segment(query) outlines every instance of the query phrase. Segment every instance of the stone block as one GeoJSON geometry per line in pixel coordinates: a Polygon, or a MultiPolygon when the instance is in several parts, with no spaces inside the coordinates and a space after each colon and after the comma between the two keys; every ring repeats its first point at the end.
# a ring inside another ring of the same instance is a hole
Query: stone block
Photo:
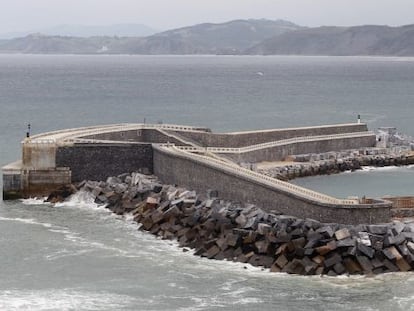
{"type": "Polygon", "coordinates": [[[324,262],[324,266],[329,268],[330,267],[336,264],[341,262],[342,261],[342,257],[336,253],[332,255],[326,258],[325,258],[324,262]]]}
{"type": "Polygon", "coordinates": [[[325,255],[334,250],[337,248],[336,241],[332,240],[325,245],[315,248],[316,252],[320,254],[321,255],[325,255]]]}
{"type": "Polygon", "coordinates": [[[347,228],[343,228],[339,230],[338,230],[334,233],[337,240],[341,240],[351,237],[351,235],[348,229],[347,228]]]}
{"type": "Polygon", "coordinates": [[[318,255],[314,257],[313,256],[312,261],[319,265],[323,264],[323,263],[325,259],[323,256],[319,255],[318,255]]]}
{"type": "Polygon", "coordinates": [[[400,269],[389,260],[388,259],[384,259],[383,261],[384,267],[386,267],[389,272],[398,272],[399,270],[400,269]]]}
{"type": "Polygon", "coordinates": [[[378,235],[385,235],[387,233],[388,227],[389,226],[383,225],[369,225],[368,227],[368,231],[373,234],[378,235]]]}
{"type": "Polygon", "coordinates": [[[333,270],[339,275],[344,274],[346,271],[346,269],[344,265],[340,262],[337,263],[333,266],[333,270]]]}
{"type": "Polygon", "coordinates": [[[266,268],[270,268],[272,265],[274,261],[274,258],[269,256],[262,256],[264,255],[258,257],[260,258],[257,261],[258,266],[262,266],[266,268]]]}
{"type": "Polygon", "coordinates": [[[303,265],[301,261],[297,259],[292,259],[294,260],[285,265],[281,272],[285,272],[291,274],[304,274],[305,270],[303,265]]]}
{"type": "Polygon", "coordinates": [[[258,253],[263,254],[267,253],[269,248],[269,243],[265,240],[259,240],[261,241],[257,241],[254,243],[256,248],[258,252],[258,253]]]}
{"type": "Polygon", "coordinates": [[[389,235],[387,235],[384,240],[384,244],[388,246],[391,245],[397,245],[403,243],[405,240],[405,236],[403,234],[399,234],[395,236],[389,235]]]}
{"type": "Polygon", "coordinates": [[[285,231],[278,231],[276,235],[276,243],[285,243],[290,242],[292,236],[285,231]]]}
{"type": "Polygon", "coordinates": [[[412,270],[411,267],[404,258],[399,258],[401,259],[396,260],[396,264],[400,271],[405,272],[412,270]]]}
{"type": "Polygon", "coordinates": [[[220,251],[219,247],[216,245],[214,245],[208,249],[203,255],[204,256],[210,259],[216,256],[220,251]]]}
{"type": "Polygon", "coordinates": [[[393,224],[392,228],[391,229],[393,233],[394,236],[399,235],[402,231],[403,233],[404,227],[405,229],[405,224],[399,221],[395,221],[393,224]]]}
{"type": "Polygon", "coordinates": [[[238,225],[242,228],[246,225],[247,221],[247,219],[245,215],[244,214],[240,214],[235,220],[238,225]]]}
{"type": "Polygon", "coordinates": [[[371,273],[373,269],[373,267],[370,261],[367,257],[363,256],[356,256],[356,258],[359,264],[362,268],[362,270],[366,273],[371,273]]]}
{"type": "Polygon", "coordinates": [[[323,234],[324,236],[328,238],[332,238],[334,234],[334,231],[332,227],[328,225],[329,226],[324,226],[316,230],[316,232],[323,234]]]}
{"type": "Polygon", "coordinates": [[[276,273],[281,272],[280,266],[279,268],[275,263],[271,266],[270,271],[271,272],[272,272],[276,273]]]}
{"type": "Polygon", "coordinates": [[[257,228],[257,232],[262,235],[265,235],[269,233],[272,227],[270,225],[263,223],[258,223],[257,228]]]}
{"type": "Polygon", "coordinates": [[[358,243],[357,245],[357,249],[364,255],[365,255],[370,258],[373,258],[374,254],[375,254],[375,250],[370,247],[365,245],[361,243],[358,243]]]}
{"type": "Polygon", "coordinates": [[[285,255],[283,255],[283,254],[279,256],[274,263],[280,268],[282,269],[288,262],[288,260],[285,255]]]}
{"type": "Polygon", "coordinates": [[[410,242],[412,241],[408,242],[407,241],[407,245],[406,243],[408,250],[412,253],[414,253],[414,242],[410,242]]]}
{"type": "Polygon", "coordinates": [[[308,257],[304,257],[303,259],[302,257],[302,263],[304,267],[306,274],[311,275],[309,274],[314,274],[315,270],[318,266],[319,265],[314,262],[308,257]]]}
{"type": "Polygon", "coordinates": [[[369,237],[369,234],[366,232],[358,232],[358,234],[359,238],[357,239],[358,243],[363,244],[367,246],[371,246],[371,241],[369,237]]]}
{"type": "Polygon", "coordinates": [[[226,235],[226,241],[228,245],[232,247],[236,247],[239,242],[240,238],[239,235],[231,233],[230,233],[226,235]]]}
{"type": "Polygon", "coordinates": [[[383,253],[388,259],[393,260],[393,259],[398,260],[402,258],[402,257],[398,250],[393,246],[387,248],[382,251],[383,253]]]}
{"type": "Polygon", "coordinates": [[[356,245],[356,239],[354,238],[344,238],[337,242],[337,247],[352,247],[356,245]]]}
{"type": "Polygon", "coordinates": [[[291,241],[294,246],[295,249],[302,248],[305,246],[306,241],[307,240],[303,237],[295,239],[294,239],[291,241]]]}
{"type": "Polygon", "coordinates": [[[359,263],[351,258],[349,257],[345,258],[344,258],[343,262],[346,269],[349,274],[361,273],[362,269],[359,263]]]}

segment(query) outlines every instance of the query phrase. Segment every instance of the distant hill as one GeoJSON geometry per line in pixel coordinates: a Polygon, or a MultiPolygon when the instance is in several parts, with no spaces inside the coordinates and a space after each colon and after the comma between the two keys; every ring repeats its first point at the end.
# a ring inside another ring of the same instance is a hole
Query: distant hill
{"type": "Polygon", "coordinates": [[[130,37],[143,37],[152,35],[160,31],[142,24],[130,24],[99,25],[60,25],[53,27],[40,29],[36,29],[31,31],[0,34],[0,39],[11,39],[19,37],[24,37],[33,33],[41,33],[50,36],[61,36],[84,37],[109,36],[130,37]]]}
{"type": "Polygon", "coordinates": [[[410,25],[398,27],[380,26],[333,27],[305,28],[286,21],[278,20],[274,21],[262,19],[258,20],[236,20],[225,23],[216,24],[208,23],[175,29],[143,37],[113,36],[93,36],[89,37],[67,36],[53,36],[41,34],[34,34],[19,38],[6,40],[0,40],[0,53],[74,54],[175,54],[179,55],[192,54],[273,55],[374,55],[397,56],[414,56],[414,25],[410,25]]]}
{"type": "Polygon", "coordinates": [[[414,25],[409,25],[400,27],[378,26],[370,26],[342,27],[325,27],[301,29],[296,31],[275,36],[262,42],[250,49],[246,50],[246,54],[282,55],[373,55],[414,56],[414,25]]]}
{"type": "Polygon", "coordinates": [[[302,28],[292,23],[280,20],[272,21],[263,19],[257,20],[251,20],[237,20],[219,24],[206,23],[167,31],[145,37],[98,37],[82,38],[71,36],[49,36],[42,34],[34,34],[11,40],[0,42],[0,52],[41,53],[74,53],[79,54],[88,53],[122,54],[238,54],[272,36],[302,28]]]}
{"type": "Polygon", "coordinates": [[[280,20],[275,21],[262,19],[258,20],[251,19],[247,20],[236,20],[219,24],[207,23],[166,31],[146,38],[134,47],[133,52],[139,54],[240,54],[246,49],[255,45],[270,37],[302,28],[302,27],[286,21],[280,20]]]}
{"type": "Polygon", "coordinates": [[[0,41],[0,52],[7,53],[21,53],[44,54],[98,54],[107,43],[112,42],[113,38],[103,37],[82,38],[76,37],[48,36],[40,34],[34,34],[26,36],[26,37],[0,41]]]}

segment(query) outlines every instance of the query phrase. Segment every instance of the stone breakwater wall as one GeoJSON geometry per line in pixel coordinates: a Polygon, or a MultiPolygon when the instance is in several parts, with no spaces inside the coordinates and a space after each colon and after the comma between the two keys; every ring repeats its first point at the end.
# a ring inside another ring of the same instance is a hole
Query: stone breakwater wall
{"type": "Polygon", "coordinates": [[[283,180],[290,180],[302,177],[333,174],[348,171],[358,170],[365,166],[381,167],[390,166],[402,166],[414,164],[414,155],[409,151],[395,153],[391,152],[379,154],[369,154],[369,148],[362,150],[353,150],[348,152],[346,156],[342,156],[344,152],[331,152],[320,155],[316,158],[312,155],[299,155],[289,157],[289,160],[298,162],[267,168],[258,168],[256,172],[269,176],[283,180]]]}
{"type": "Polygon", "coordinates": [[[148,143],[85,143],[75,144],[71,146],[63,146],[56,149],[56,167],[69,167],[72,175],[72,181],[77,182],[87,179],[100,180],[105,180],[107,177],[129,172],[140,170],[145,173],[150,174],[153,170],[153,152],[152,145],[148,143]]]}
{"type": "Polygon", "coordinates": [[[336,151],[359,148],[362,146],[367,147],[374,147],[376,143],[376,139],[374,134],[365,136],[344,138],[346,137],[338,137],[336,138],[332,137],[315,141],[311,141],[291,142],[287,144],[280,145],[237,153],[229,154],[230,153],[222,154],[238,163],[243,162],[279,161],[284,159],[289,156],[306,153],[324,153],[330,151],[336,151]]]}
{"type": "Polygon", "coordinates": [[[368,131],[367,124],[340,124],[338,125],[329,125],[321,126],[279,129],[226,133],[213,133],[196,131],[174,132],[182,136],[197,142],[202,146],[233,148],[237,148],[249,146],[268,142],[300,137],[342,134],[346,133],[363,132],[368,131]]]}
{"type": "Polygon", "coordinates": [[[154,174],[159,177],[162,182],[169,184],[176,184],[202,193],[209,189],[218,189],[221,198],[232,201],[240,201],[254,204],[269,212],[275,212],[305,218],[312,218],[324,222],[335,222],[347,224],[366,223],[377,223],[388,222],[391,218],[391,202],[373,200],[370,204],[343,205],[336,203],[326,203],[312,197],[305,197],[296,192],[274,186],[261,179],[246,175],[226,166],[214,165],[207,162],[202,162],[193,157],[186,156],[185,154],[173,153],[166,149],[154,146],[154,174]]]}
{"type": "MultiPolygon", "coordinates": [[[[105,182],[84,181],[77,185],[77,190],[89,192],[95,199],[95,203],[103,204],[117,215],[132,214],[135,221],[141,224],[140,229],[151,233],[163,239],[177,240],[184,251],[190,248],[194,250],[194,254],[212,259],[241,262],[269,269],[273,272],[282,272],[306,275],[380,274],[389,272],[410,271],[414,270],[414,223],[393,222],[388,224],[372,225],[343,225],[332,223],[328,224],[309,219],[303,219],[269,213],[253,205],[238,204],[218,199],[216,191],[211,191],[204,197],[195,192],[169,185],[163,185],[155,177],[133,173],[108,178],[105,182]]],[[[49,196],[49,201],[55,202],[70,194],[74,189],[63,189],[49,196]]]]}

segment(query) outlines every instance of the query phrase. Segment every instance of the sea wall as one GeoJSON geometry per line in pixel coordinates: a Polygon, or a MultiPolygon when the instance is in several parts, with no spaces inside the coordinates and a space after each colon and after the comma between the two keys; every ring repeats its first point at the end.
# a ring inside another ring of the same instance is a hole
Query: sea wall
{"type": "MultiPolygon", "coordinates": [[[[404,152],[400,153],[378,154],[374,155],[370,154],[363,154],[364,150],[360,150],[357,154],[343,158],[339,157],[337,153],[329,152],[332,157],[327,159],[302,162],[289,163],[285,165],[279,165],[274,167],[262,168],[257,169],[257,172],[269,176],[283,180],[291,180],[296,178],[332,174],[348,171],[352,171],[360,169],[365,166],[381,167],[388,166],[401,166],[414,164],[414,155],[404,152]]],[[[300,160],[300,156],[294,156],[290,158],[291,161],[300,160]]]]}
{"type": "Polygon", "coordinates": [[[138,171],[139,170],[149,173],[153,172],[153,154],[151,144],[139,143],[94,143],[90,144],[76,144],[72,146],[67,146],[59,147],[56,152],[56,165],[59,167],[69,167],[72,172],[72,181],[74,182],[86,179],[105,180],[107,177],[117,175],[126,172],[138,171]]]}
{"type": "MultiPolygon", "coordinates": [[[[269,213],[253,205],[224,201],[218,198],[216,193],[212,191],[205,195],[183,188],[163,184],[154,176],[146,176],[136,173],[109,177],[106,181],[84,181],[78,185],[79,195],[92,197],[99,204],[105,204],[107,208],[119,215],[129,214],[141,225],[140,229],[164,239],[175,239],[184,250],[194,249],[194,254],[212,259],[241,262],[270,269],[271,272],[282,272],[295,274],[310,275],[377,274],[393,272],[414,270],[414,225],[411,221],[405,223],[397,221],[388,224],[372,225],[361,224],[356,226],[333,223],[326,224],[310,219],[304,219],[269,213]]],[[[68,195],[68,188],[51,195],[48,200],[53,202],[63,194],[68,195]]]]}
{"type": "Polygon", "coordinates": [[[356,149],[364,147],[374,147],[376,143],[376,137],[374,134],[370,136],[350,137],[343,137],[324,139],[313,141],[294,142],[289,144],[276,146],[238,153],[230,154],[231,153],[222,154],[228,157],[239,163],[244,162],[253,162],[251,163],[266,161],[280,161],[291,155],[307,153],[322,153],[330,151],[337,151],[349,149],[356,149]]]}
{"type": "Polygon", "coordinates": [[[191,158],[169,153],[161,148],[154,146],[154,174],[159,177],[162,182],[170,184],[175,184],[202,192],[212,189],[218,190],[220,197],[227,200],[246,202],[255,204],[268,212],[280,213],[305,218],[312,218],[322,222],[334,222],[347,224],[388,222],[391,218],[391,202],[373,202],[374,204],[350,206],[341,206],[321,202],[307,198],[301,197],[292,192],[281,190],[259,181],[226,169],[222,169],[203,163],[191,158]]]}
{"type": "Polygon", "coordinates": [[[286,129],[278,129],[254,131],[231,133],[212,133],[191,131],[181,132],[177,132],[182,136],[187,137],[197,142],[203,146],[234,148],[238,148],[263,143],[297,137],[328,135],[359,132],[363,132],[368,130],[366,124],[343,124],[341,125],[329,125],[313,127],[290,128],[286,129]]]}

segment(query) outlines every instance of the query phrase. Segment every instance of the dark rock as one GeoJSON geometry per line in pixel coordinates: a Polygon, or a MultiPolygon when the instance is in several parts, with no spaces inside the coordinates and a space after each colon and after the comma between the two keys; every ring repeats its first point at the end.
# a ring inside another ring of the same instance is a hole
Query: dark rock
{"type": "Polygon", "coordinates": [[[395,236],[389,235],[388,234],[384,240],[384,244],[388,246],[391,245],[397,245],[402,243],[405,239],[405,238],[404,234],[399,234],[395,236]]]}
{"type": "Polygon", "coordinates": [[[400,271],[405,272],[412,270],[411,267],[404,258],[399,258],[401,259],[396,260],[396,264],[400,271]]]}
{"type": "Polygon", "coordinates": [[[356,239],[354,238],[347,238],[343,239],[337,242],[337,247],[352,247],[356,245],[356,239]]]}
{"type": "Polygon", "coordinates": [[[356,258],[358,262],[362,268],[365,273],[371,273],[373,268],[373,267],[370,261],[367,257],[363,256],[356,256],[356,258]]]}
{"type": "Polygon", "coordinates": [[[374,254],[375,254],[375,250],[370,247],[365,245],[361,243],[358,243],[357,245],[357,249],[363,254],[369,257],[369,258],[373,258],[374,254]]]}
{"type": "Polygon", "coordinates": [[[324,226],[316,230],[316,232],[323,234],[324,236],[328,238],[332,238],[334,234],[334,231],[332,227],[328,225],[329,226],[324,226]]]}
{"type": "Polygon", "coordinates": [[[333,266],[333,270],[339,275],[344,274],[346,272],[346,268],[345,267],[342,263],[339,262],[337,263],[333,266]]]}
{"type": "Polygon", "coordinates": [[[382,251],[383,253],[388,259],[393,260],[393,259],[398,260],[402,258],[401,254],[398,251],[394,246],[390,246],[392,247],[387,248],[382,251]]]}
{"type": "Polygon", "coordinates": [[[46,202],[55,203],[62,202],[67,198],[73,194],[77,191],[76,187],[72,185],[65,185],[50,193],[47,199],[46,198],[46,202]]]}
{"type": "Polygon", "coordinates": [[[208,249],[203,255],[204,256],[208,258],[212,258],[217,255],[220,251],[219,247],[218,247],[215,245],[214,245],[208,249]]]}
{"type": "Polygon", "coordinates": [[[281,272],[285,272],[291,274],[304,274],[305,270],[305,269],[301,260],[296,259],[292,259],[294,260],[285,265],[281,272]]]}
{"type": "Polygon", "coordinates": [[[343,262],[347,271],[349,274],[353,274],[358,273],[362,271],[362,269],[359,263],[351,258],[347,257],[348,258],[344,258],[343,262]]]}
{"type": "Polygon", "coordinates": [[[289,262],[285,255],[281,254],[283,255],[281,255],[276,259],[275,263],[278,267],[282,269],[285,265],[289,262]]]}
{"type": "Polygon", "coordinates": [[[399,270],[400,269],[389,260],[385,259],[383,262],[384,266],[388,269],[388,272],[398,272],[399,270]]]}
{"type": "Polygon", "coordinates": [[[342,257],[336,253],[331,256],[326,258],[325,259],[324,263],[325,267],[329,267],[328,268],[336,264],[341,262],[342,261],[342,257]]]}
{"type": "Polygon", "coordinates": [[[368,228],[369,232],[373,234],[382,235],[386,234],[388,229],[388,226],[384,225],[369,225],[368,228]]]}

